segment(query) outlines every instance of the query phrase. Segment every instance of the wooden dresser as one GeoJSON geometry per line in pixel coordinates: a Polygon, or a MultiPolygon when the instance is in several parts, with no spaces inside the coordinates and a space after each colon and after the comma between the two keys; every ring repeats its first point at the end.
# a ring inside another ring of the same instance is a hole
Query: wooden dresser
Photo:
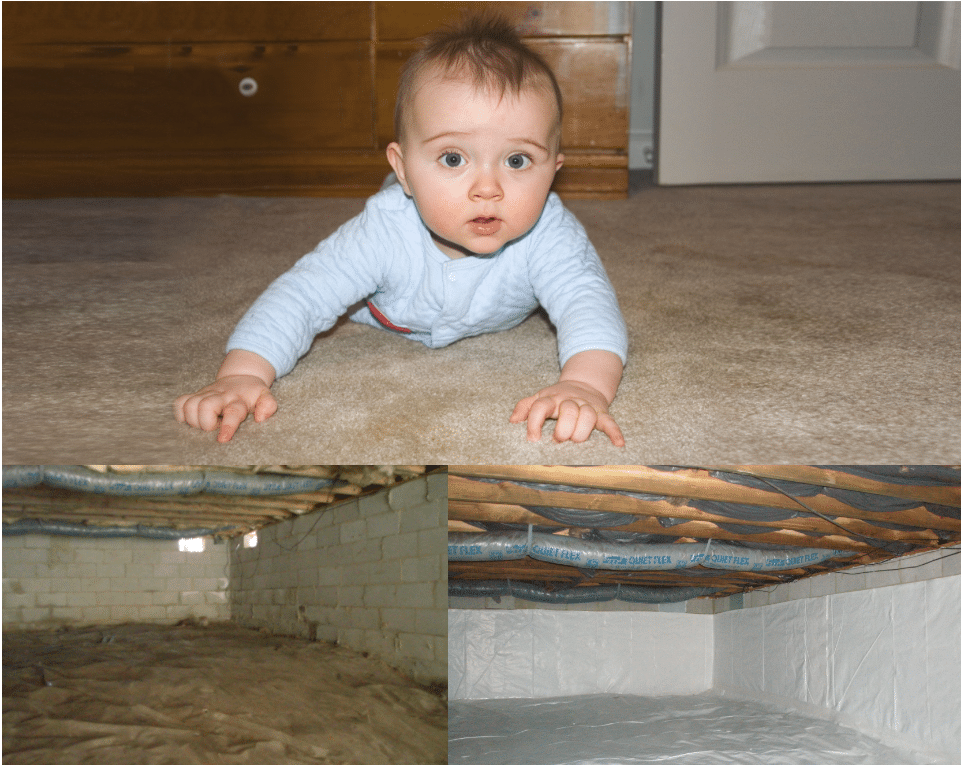
{"type": "MultiPolygon", "coordinates": [[[[376,191],[389,169],[383,151],[392,138],[394,92],[400,68],[421,35],[476,7],[491,8],[491,3],[387,2],[4,2],[3,12],[3,197],[212,195],[217,194],[366,196],[376,191]]],[[[518,25],[528,43],[552,64],[565,96],[563,146],[567,160],[554,185],[566,197],[623,197],[627,192],[630,49],[630,3],[584,2],[500,2],[493,7],[518,25]]]]}

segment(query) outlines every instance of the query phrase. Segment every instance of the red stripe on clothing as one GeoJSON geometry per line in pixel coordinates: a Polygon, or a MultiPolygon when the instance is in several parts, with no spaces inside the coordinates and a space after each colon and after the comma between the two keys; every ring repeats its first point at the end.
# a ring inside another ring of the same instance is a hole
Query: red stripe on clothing
{"type": "Polygon", "coordinates": [[[376,308],[372,302],[369,299],[366,303],[373,316],[383,325],[387,328],[391,330],[403,333],[410,333],[413,332],[409,329],[395,325],[389,321],[385,315],[381,311],[376,308]]]}

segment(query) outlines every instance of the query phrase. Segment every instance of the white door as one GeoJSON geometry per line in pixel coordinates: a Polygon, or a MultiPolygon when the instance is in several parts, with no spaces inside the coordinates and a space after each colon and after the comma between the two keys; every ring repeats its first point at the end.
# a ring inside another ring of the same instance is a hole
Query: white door
{"type": "Polygon", "coordinates": [[[674,184],[961,179],[961,2],[665,2],[662,8],[659,117],[657,150],[659,183],[674,184]]]}

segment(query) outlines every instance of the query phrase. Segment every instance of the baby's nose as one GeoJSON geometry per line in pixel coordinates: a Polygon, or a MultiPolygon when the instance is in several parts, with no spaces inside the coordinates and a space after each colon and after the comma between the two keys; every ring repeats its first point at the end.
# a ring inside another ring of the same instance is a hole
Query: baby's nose
{"type": "Polygon", "coordinates": [[[501,197],[503,193],[500,182],[495,172],[491,170],[485,169],[480,172],[474,182],[471,189],[471,196],[475,198],[486,199],[495,199],[501,197]]]}

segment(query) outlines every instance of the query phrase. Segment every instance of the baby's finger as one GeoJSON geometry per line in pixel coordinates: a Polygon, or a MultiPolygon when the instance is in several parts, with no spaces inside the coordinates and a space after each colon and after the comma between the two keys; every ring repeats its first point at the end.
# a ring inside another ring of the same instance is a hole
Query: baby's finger
{"type": "Polygon", "coordinates": [[[626,441],[620,429],[612,417],[605,413],[600,413],[597,420],[596,428],[606,434],[614,445],[618,447],[625,447],[626,441]]]}
{"type": "Polygon", "coordinates": [[[225,443],[229,441],[237,430],[239,426],[246,418],[248,414],[247,406],[241,401],[234,401],[226,406],[223,411],[221,426],[217,439],[219,443],[225,443]]]}
{"type": "Polygon", "coordinates": [[[276,399],[268,392],[264,392],[255,404],[253,412],[255,422],[261,423],[271,417],[277,412],[278,406],[276,399]]]}
{"type": "Polygon", "coordinates": [[[563,400],[558,407],[555,427],[553,435],[554,442],[564,442],[571,438],[575,432],[580,414],[580,408],[577,403],[571,400],[563,400]]]}
{"type": "Polygon", "coordinates": [[[531,407],[527,419],[527,437],[528,441],[535,442],[540,440],[542,433],[543,424],[548,418],[552,416],[555,407],[553,401],[548,398],[540,398],[535,401],[531,407]]]}
{"type": "Polygon", "coordinates": [[[585,404],[580,407],[579,417],[576,426],[570,438],[573,443],[582,443],[587,441],[590,437],[599,419],[597,412],[589,405],[585,404]]]}
{"type": "Polygon", "coordinates": [[[531,407],[537,398],[535,395],[523,399],[517,403],[509,419],[509,423],[519,423],[527,419],[531,407]]]}
{"type": "Polygon", "coordinates": [[[212,431],[218,428],[220,416],[225,406],[225,398],[219,394],[211,394],[199,399],[199,403],[196,410],[196,418],[197,426],[204,431],[212,431]]]}
{"type": "Polygon", "coordinates": [[[186,417],[184,411],[184,405],[191,395],[187,395],[182,395],[176,399],[173,405],[174,414],[176,419],[179,423],[186,423],[186,417]]]}

